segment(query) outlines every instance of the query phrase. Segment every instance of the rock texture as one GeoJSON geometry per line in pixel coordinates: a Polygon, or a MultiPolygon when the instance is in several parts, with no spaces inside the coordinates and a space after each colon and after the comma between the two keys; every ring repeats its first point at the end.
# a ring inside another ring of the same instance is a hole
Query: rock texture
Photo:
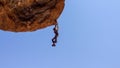
{"type": "Polygon", "coordinates": [[[0,29],[2,30],[15,32],[19,32],[34,31],[38,29],[41,29],[49,26],[54,25],[57,23],[57,20],[61,13],[64,7],[64,0],[0,0],[0,29]]]}

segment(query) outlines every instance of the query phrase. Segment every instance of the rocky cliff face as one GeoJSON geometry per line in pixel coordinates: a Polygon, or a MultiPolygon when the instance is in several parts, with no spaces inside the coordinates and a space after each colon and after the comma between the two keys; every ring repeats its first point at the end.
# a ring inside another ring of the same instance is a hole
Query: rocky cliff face
{"type": "Polygon", "coordinates": [[[57,20],[61,13],[64,7],[64,0],[0,0],[0,29],[3,30],[8,31],[19,32],[34,31],[38,29],[41,29],[49,26],[54,25],[57,23],[57,20]]]}

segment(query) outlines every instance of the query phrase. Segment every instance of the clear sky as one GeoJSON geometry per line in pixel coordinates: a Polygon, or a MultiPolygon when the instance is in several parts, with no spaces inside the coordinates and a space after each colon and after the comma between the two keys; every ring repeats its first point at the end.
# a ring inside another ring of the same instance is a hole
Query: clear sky
{"type": "Polygon", "coordinates": [[[58,20],[59,24],[59,32],[60,34],[58,40],[57,46],[53,48],[51,45],[52,44],[51,40],[54,35],[53,31],[52,30],[53,26],[40,30],[34,31],[36,32],[19,33],[15,33],[4,31],[0,31],[0,68],[120,68],[120,0],[66,0],[65,8],[62,14],[58,20]]]}

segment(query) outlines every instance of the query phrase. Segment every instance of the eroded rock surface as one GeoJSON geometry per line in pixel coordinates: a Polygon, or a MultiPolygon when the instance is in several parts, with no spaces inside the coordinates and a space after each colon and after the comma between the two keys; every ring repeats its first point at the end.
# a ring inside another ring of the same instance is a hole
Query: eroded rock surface
{"type": "Polygon", "coordinates": [[[3,30],[8,31],[19,32],[34,31],[38,29],[40,29],[44,28],[48,26],[54,25],[58,22],[55,20],[57,20],[61,13],[64,7],[64,0],[0,0],[0,29],[3,30]]]}

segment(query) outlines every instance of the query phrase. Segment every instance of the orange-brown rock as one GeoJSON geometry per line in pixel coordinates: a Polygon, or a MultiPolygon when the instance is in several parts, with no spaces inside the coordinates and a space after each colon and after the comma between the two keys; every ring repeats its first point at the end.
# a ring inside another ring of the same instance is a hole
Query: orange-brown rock
{"type": "Polygon", "coordinates": [[[61,13],[64,7],[64,0],[0,0],[0,29],[2,30],[15,32],[19,32],[34,31],[38,29],[41,29],[49,26],[54,25],[57,23],[57,20],[61,13]]]}

